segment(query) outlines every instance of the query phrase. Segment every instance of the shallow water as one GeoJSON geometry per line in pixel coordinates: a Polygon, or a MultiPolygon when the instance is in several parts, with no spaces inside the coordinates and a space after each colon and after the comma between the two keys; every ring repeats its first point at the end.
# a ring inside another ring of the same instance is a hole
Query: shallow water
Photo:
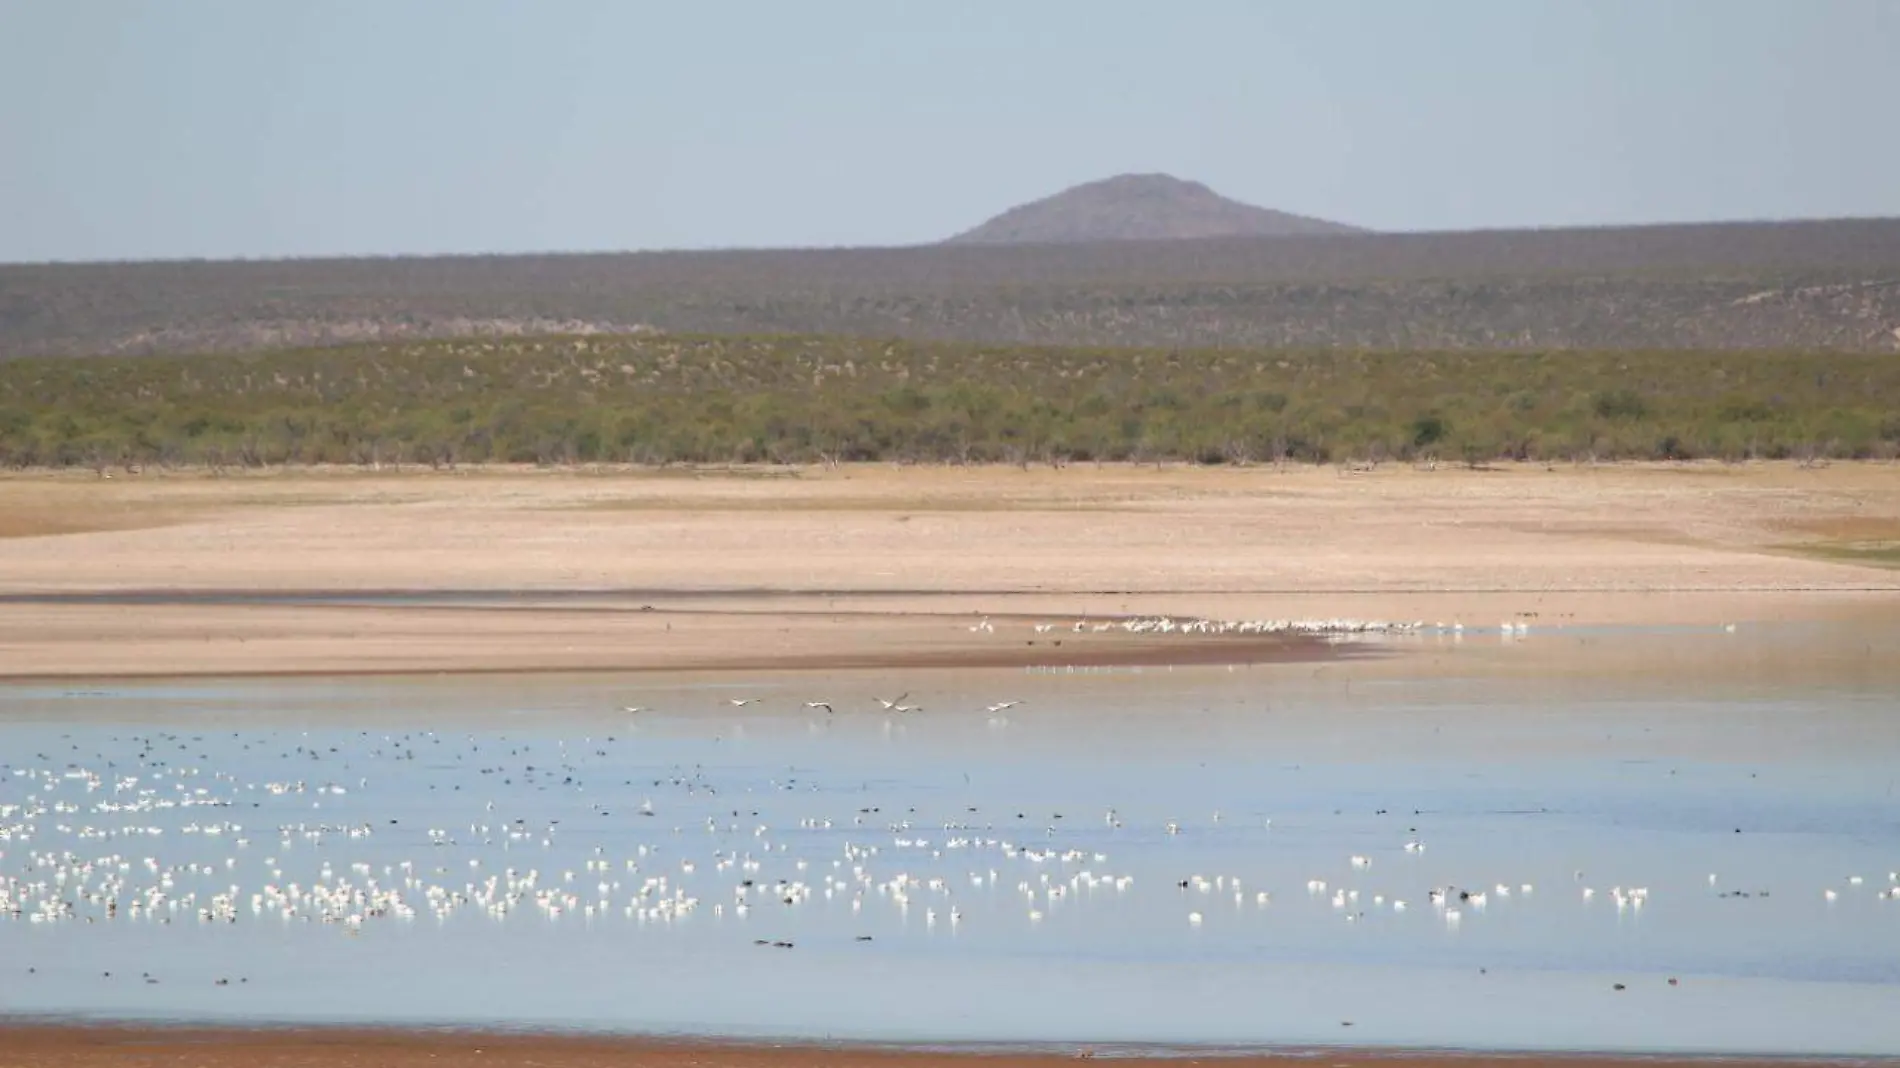
{"type": "Polygon", "coordinates": [[[910,673],[889,682],[927,710],[893,717],[870,700],[881,679],[838,677],[423,679],[0,687],[0,879],[20,916],[0,919],[0,1011],[200,1019],[450,1023],[906,1041],[1402,1045],[1722,1052],[1900,1054],[1900,702],[1881,684],[1790,688],[1757,678],[1714,697],[1662,680],[1538,683],[1453,677],[1356,679],[1294,666],[1228,671],[910,673]],[[835,715],[800,704],[833,697],[835,715]]]}

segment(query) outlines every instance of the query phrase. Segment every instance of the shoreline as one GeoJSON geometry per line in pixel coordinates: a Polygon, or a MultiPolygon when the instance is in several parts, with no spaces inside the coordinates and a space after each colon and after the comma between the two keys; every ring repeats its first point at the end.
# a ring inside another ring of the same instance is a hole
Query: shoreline
{"type": "Polygon", "coordinates": [[[1310,668],[1361,675],[1547,672],[1684,667],[1679,657],[1692,641],[1699,656],[1745,671],[1770,663],[1800,675],[1827,665],[1754,640],[1712,645],[1708,639],[1788,625],[1832,625],[1847,642],[1865,625],[1888,629],[1900,615],[1900,597],[1883,589],[1804,592],[1450,594],[1278,597],[1178,594],[1114,597],[1049,594],[999,598],[961,592],[925,595],[858,593],[833,598],[771,593],[603,596],[581,591],[523,590],[518,603],[486,603],[364,591],[325,601],[291,590],[67,593],[0,597],[0,682],[16,684],[100,680],[246,679],[730,674],[979,670],[1046,671],[1235,666],[1265,670],[1310,668]],[[1253,633],[1185,634],[1129,633],[1121,622],[1164,615],[1177,620],[1350,619],[1402,601],[1425,617],[1423,630],[1364,634],[1253,633]],[[1431,608],[1471,621],[1466,631],[1440,629],[1431,608]],[[1529,631],[1503,638],[1500,618],[1529,631]],[[1671,643],[1631,639],[1674,631],[1671,643]]]}
{"type": "Polygon", "coordinates": [[[1328,1068],[1528,1068],[1545,1065],[1591,1068],[1697,1066],[1884,1065],[1898,1063],[1895,1058],[1846,1054],[1747,1054],[1690,1052],[1498,1050],[1337,1045],[1302,1045],[1247,1048],[1066,1042],[918,1044],[816,1040],[724,1039],[713,1037],[419,1026],[276,1024],[239,1025],[172,1022],[10,1020],[0,1014],[0,1064],[12,1068],[109,1068],[168,1064],[281,1066],[374,1064],[391,1068],[470,1057],[490,1067],[567,1065],[573,1068],[907,1068],[935,1064],[1011,1068],[1046,1068],[1087,1058],[1132,1065],[1216,1064],[1233,1068],[1281,1068],[1324,1061],[1328,1068]]]}
{"type": "Polygon", "coordinates": [[[72,671],[36,672],[0,667],[0,685],[94,680],[135,682],[198,679],[254,680],[326,678],[331,679],[369,679],[436,676],[477,678],[487,676],[523,677],[557,675],[652,675],[659,674],[851,672],[881,670],[975,670],[1016,669],[1038,671],[1078,669],[1329,664],[1391,655],[1391,651],[1300,640],[1211,641],[1164,646],[1151,643],[1127,643],[1083,652],[1055,661],[1029,655],[950,649],[878,656],[843,653],[792,658],[751,657],[740,660],[686,660],[664,663],[586,663],[431,666],[425,663],[406,663],[380,667],[241,667],[211,670],[201,667],[116,670],[107,665],[72,671]]]}

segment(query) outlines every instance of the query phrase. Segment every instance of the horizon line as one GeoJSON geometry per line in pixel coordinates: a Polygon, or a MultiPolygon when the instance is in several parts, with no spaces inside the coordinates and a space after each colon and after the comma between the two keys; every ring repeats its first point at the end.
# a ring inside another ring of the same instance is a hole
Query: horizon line
{"type": "Polygon", "coordinates": [[[934,250],[1071,249],[1107,245],[1180,245],[1227,242],[1347,242],[1386,238],[1415,238],[1503,234],[1597,233],[1614,231],[1900,222],[1900,215],[1843,215],[1680,220],[1402,230],[1360,229],[1327,233],[1268,235],[1214,235],[1174,238],[1123,238],[1030,242],[956,242],[966,231],[931,242],[882,244],[730,245],[524,249],[520,250],[375,252],[267,255],[217,255],[21,260],[0,259],[0,270],[23,268],[107,267],[278,264],[381,261],[584,257],[687,256],[781,253],[917,252],[934,250]]]}

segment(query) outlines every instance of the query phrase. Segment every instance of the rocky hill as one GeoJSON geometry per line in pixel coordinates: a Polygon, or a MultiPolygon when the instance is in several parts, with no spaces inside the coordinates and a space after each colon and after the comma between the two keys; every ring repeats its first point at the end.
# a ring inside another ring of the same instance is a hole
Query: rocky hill
{"type": "Polygon", "coordinates": [[[1363,232],[1354,227],[1249,205],[1220,196],[1205,185],[1162,174],[1127,174],[1076,186],[1042,199],[1014,207],[974,228],[949,239],[947,244],[1067,244],[1118,241],[1143,241],[1230,237],[1306,236],[1363,232]]]}

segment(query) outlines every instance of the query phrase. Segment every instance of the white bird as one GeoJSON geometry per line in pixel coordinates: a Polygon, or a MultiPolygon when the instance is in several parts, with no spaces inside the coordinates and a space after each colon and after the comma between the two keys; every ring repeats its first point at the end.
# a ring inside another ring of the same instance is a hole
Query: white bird
{"type": "Polygon", "coordinates": [[[628,714],[639,714],[651,710],[644,706],[623,706],[622,711],[628,714]]]}
{"type": "Polygon", "coordinates": [[[897,710],[899,705],[908,697],[908,691],[906,691],[894,699],[875,698],[885,711],[893,711],[897,710]]]}
{"type": "Polygon", "coordinates": [[[828,714],[833,713],[833,707],[829,702],[823,701],[808,701],[803,703],[805,708],[814,710],[822,708],[828,714]]]}
{"type": "Polygon", "coordinates": [[[727,703],[736,708],[743,707],[759,702],[761,698],[728,698],[727,703]]]}
{"type": "Polygon", "coordinates": [[[1021,704],[1020,700],[1010,700],[992,704],[986,707],[986,712],[993,714],[1002,712],[1021,704]]]}

